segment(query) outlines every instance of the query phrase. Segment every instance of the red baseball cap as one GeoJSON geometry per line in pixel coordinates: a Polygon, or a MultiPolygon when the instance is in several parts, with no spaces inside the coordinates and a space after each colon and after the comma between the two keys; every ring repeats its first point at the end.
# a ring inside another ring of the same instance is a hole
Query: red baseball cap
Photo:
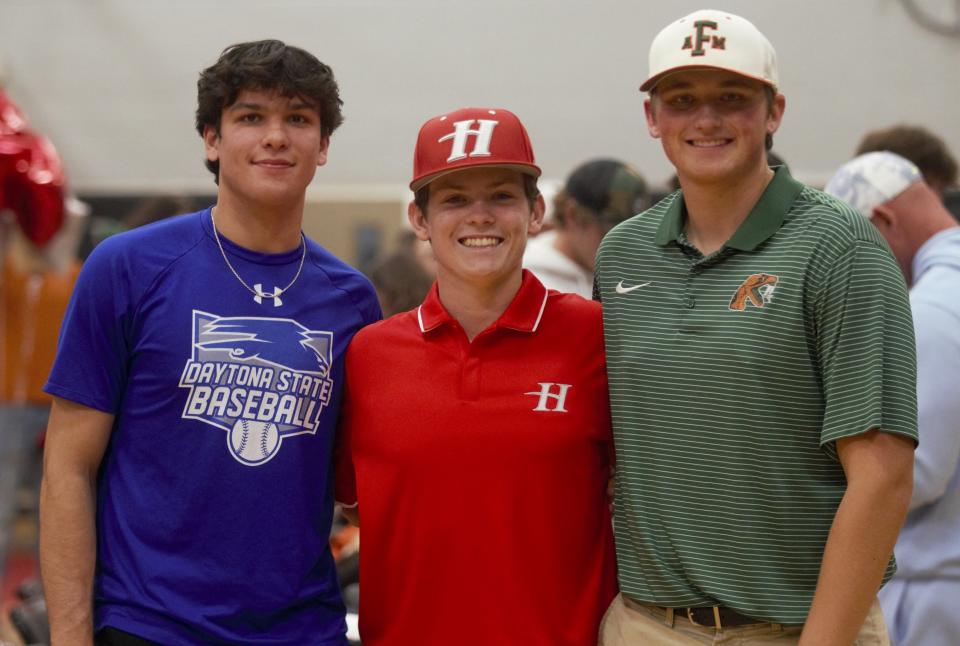
{"type": "Polygon", "coordinates": [[[411,190],[416,191],[441,176],[455,171],[477,166],[491,166],[507,168],[538,178],[542,170],[536,165],[531,143],[525,128],[516,115],[506,109],[478,108],[464,108],[428,120],[420,129],[414,154],[413,179],[410,184],[411,190]]]}

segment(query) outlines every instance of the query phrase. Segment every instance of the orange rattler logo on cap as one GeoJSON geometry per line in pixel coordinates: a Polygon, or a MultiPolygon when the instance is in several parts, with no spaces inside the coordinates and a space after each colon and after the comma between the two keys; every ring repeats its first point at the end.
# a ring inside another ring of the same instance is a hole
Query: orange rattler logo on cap
{"type": "Polygon", "coordinates": [[[779,280],[777,276],[764,273],[756,273],[746,278],[737,289],[729,304],[729,310],[740,311],[745,310],[748,301],[758,308],[762,308],[772,301],[773,294],[779,280]]]}

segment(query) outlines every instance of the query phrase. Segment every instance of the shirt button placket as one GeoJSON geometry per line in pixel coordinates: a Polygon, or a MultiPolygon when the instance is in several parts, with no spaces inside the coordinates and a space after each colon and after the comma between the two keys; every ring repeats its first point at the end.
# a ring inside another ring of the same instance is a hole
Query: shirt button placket
{"type": "Polygon", "coordinates": [[[685,282],[685,293],[683,299],[683,305],[688,309],[694,309],[696,304],[696,300],[693,294],[693,285],[694,281],[703,271],[702,265],[696,263],[691,266],[685,282]]]}
{"type": "Polygon", "coordinates": [[[476,354],[476,348],[471,348],[468,352],[462,366],[461,379],[461,391],[463,399],[471,401],[475,401],[479,398],[480,388],[480,359],[476,354]]]}

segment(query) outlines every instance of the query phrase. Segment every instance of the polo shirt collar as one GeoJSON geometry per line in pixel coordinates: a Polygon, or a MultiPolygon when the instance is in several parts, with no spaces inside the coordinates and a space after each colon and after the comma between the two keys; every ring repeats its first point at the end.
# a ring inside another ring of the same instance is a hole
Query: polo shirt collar
{"type": "MultiPolygon", "coordinates": [[[[524,269],[520,288],[512,301],[498,319],[492,324],[490,328],[505,328],[517,331],[531,333],[536,331],[541,320],[547,303],[548,291],[530,270],[524,269]]],[[[421,332],[425,334],[446,324],[453,323],[454,319],[442,304],[439,297],[438,285],[435,281],[424,301],[417,310],[417,318],[421,332]]]]}
{"type": "MultiPolygon", "coordinates": [[[[774,176],[749,214],[731,238],[726,242],[725,246],[743,251],[752,251],[776,232],[781,226],[792,204],[803,188],[802,184],[794,180],[785,166],[776,167],[774,176]]],[[[678,239],[682,233],[687,214],[681,192],[677,199],[672,202],[665,213],[656,234],[656,244],[664,246],[678,239]]]]}

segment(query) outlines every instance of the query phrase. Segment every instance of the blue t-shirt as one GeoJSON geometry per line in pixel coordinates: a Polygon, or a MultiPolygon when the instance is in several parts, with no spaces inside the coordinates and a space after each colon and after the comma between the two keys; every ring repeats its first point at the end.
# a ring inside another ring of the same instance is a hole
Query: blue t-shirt
{"type": "MultiPolygon", "coordinates": [[[[111,626],[163,644],[345,644],[344,610],[327,541],[332,518],[331,448],[343,385],[343,354],[355,331],[381,317],[373,287],[362,275],[310,240],[301,276],[279,299],[257,299],[232,275],[214,240],[209,209],[111,237],[96,248],[82,269],[63,326],[56,360],[46,392],[116,416],[98,478],[97,564],[94,588],[95,629],[111,626]]],[[[220,237],[233,266],[248,284],[268,294],[287,285],[296,273],[302,250],[266,255],[244,249],[220,237]]]]}

